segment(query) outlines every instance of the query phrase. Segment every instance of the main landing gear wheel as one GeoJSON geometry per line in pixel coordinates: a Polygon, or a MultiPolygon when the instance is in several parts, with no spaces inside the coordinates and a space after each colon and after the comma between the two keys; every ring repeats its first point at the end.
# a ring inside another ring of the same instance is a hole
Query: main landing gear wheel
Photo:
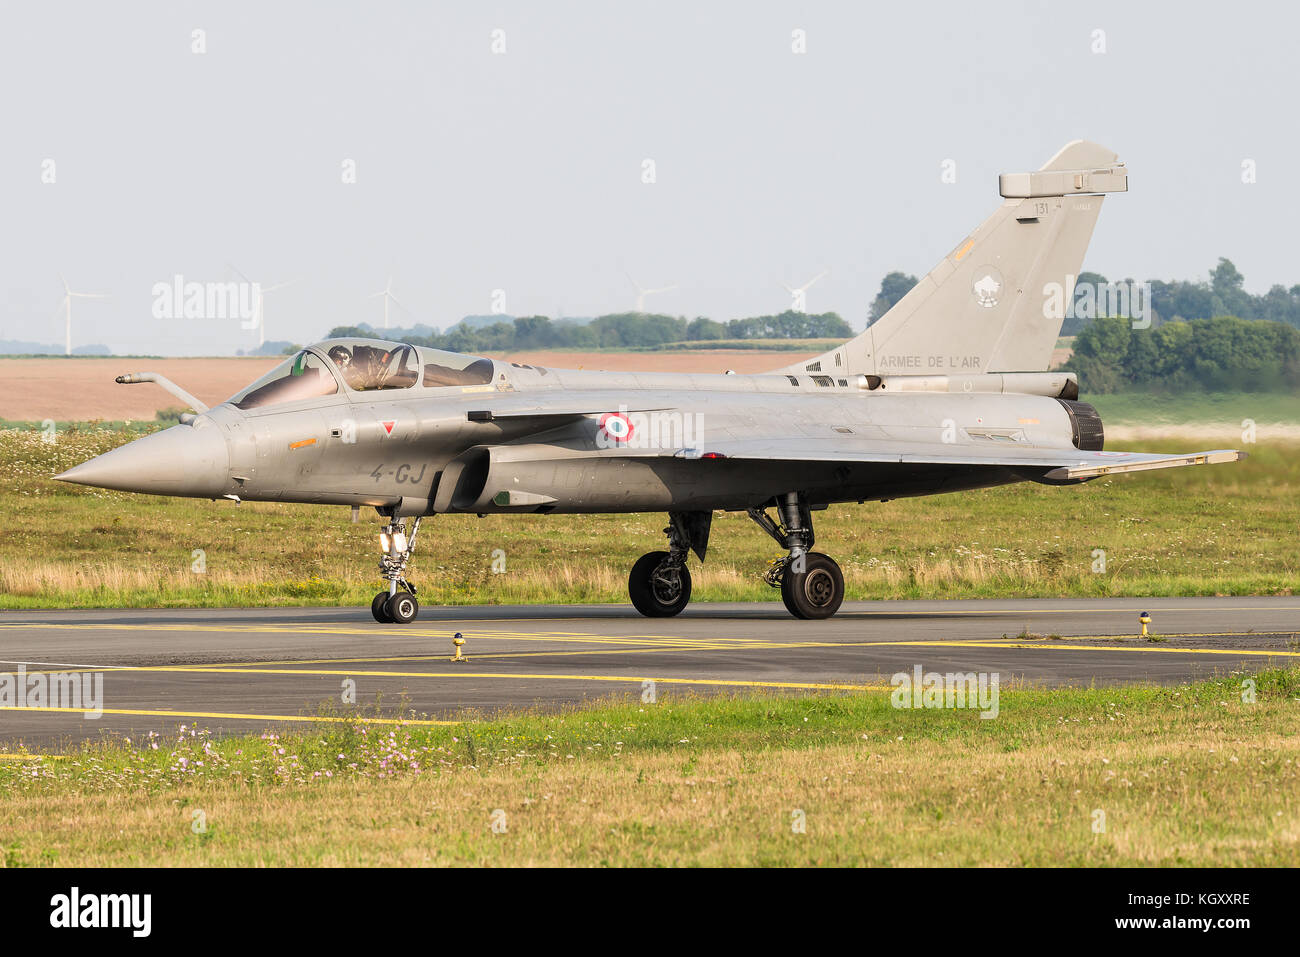
{"type": "Polygon", "coordinates": [[[372,614],[376,621],[382,623],[391,623],[392,619],[388,615],[386,608],[387,603],[390,597],[389,592],[380,592],[375,595],[371,605],[372,614]]]}
{"type": "Polygon", "coordinates": [[[384,611],[390,621],[400,624],[407,624],[414,620],[418,613],[418,602],[415,596],[409,592],[400,591],[386,600],[384,611]]]}
{"type": "Polygon", "coordinates": [[[763,578],[769,585],[780,588],[784,604],[791,614],[800,619],[823,619],[831,617],[839,610],[844,598],[844,579],[838,564],[827,555],[810,550],[815,541],[812,517],[813,508],[801,492],[789,492],[776,497],[772,502],[777,507],[778,521],[771,518],[764,507],[751,507],[747,509],[749,515],[767,534],[789,552],[786,556],[771,562],[763,578]]]}
{"type": "Polygon", "coordinates": [[[781,579],[781,590],[783,602],[792,615],[801,619],[824,619],[833,616],[840,607],[844,597],[844,579],[840,568],[834,560],[822,553],[808,552],[803,557],[803,571],[794,572],[795,562],[790,562],[785,569],[781,579]]]}
{"type": "Polygon", "coordinates": [[[692,585],[690,574],[684,563],[673,563],[669,552],[655,551],[642,556],[632,567],[629,578],[629,593],[632,603],[640,613],[648,617],[670,617],[679,614],[689,603],[692,585]]]}

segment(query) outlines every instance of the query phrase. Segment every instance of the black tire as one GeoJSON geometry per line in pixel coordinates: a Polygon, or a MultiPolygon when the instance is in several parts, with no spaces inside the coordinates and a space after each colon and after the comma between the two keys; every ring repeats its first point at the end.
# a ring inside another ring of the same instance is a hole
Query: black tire
{"type": "Polygon", "coordinates": [[[390,596],[388,592],[381,592],[376,594],[372,601],[371,608],[372,614],[376,621],[382,623],[391,623],[392,619],[387,616],[386,605],[390,596]]]}
{"type": "Polygon", "coordinates": [[[391,621],[400,624],[408,624],[418,616],[418,602],[414,595],[406,591],[400,590],[385,603],[385,612],[391,621]]]}
{"type": "Polygon", "coordinates": [[[665,575],[655,575],[661,564],[668,556],[668,552],[656,551],[642,556],[632,567],[629,577],[629,593],[632,603],[641,614],[648,617],[670,617],[679,614],[689,603],[692,585],[690,573],[684,565],[676,569],[672,569],[665,575]]]}
{"type": "Polygon", "coordinates": [[[795,573],[788,565],[782,577],[781,588],[783,601],[790,613],[799,619],[824,619],[833,616],[841,606],[844,596],[844,579],[838,564],[826,554],[809,552],[805,555],[803,572],[795,573]]]}

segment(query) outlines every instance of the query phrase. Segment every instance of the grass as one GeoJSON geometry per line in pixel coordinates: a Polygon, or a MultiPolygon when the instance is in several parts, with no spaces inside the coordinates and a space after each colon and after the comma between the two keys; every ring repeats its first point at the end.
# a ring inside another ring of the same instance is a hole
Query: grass
{"type": "MultiPolygon", "coordinates": [[[[1243,463],[1116,477],[1069,489],[1030,484],[934,497],[835,507],[818,515],[818,547],[843,565],[849,599],[1133,595],[1294,594],[1300,584],[1300,554],[1294,546],[1300,526],[1300,446],[1260,441],[1243,463]],[[1096,571],[1099,551],[1105,551],[1105,571],[1096,571]]],[[[377,588],[378,517],[369,509],[354,526],[346,508],[183,500],[103,491],[56,483],[50,476],[139,434],[105,428],[60,430],[55,444],[43,443],[39,430],[0,431],[0,504],[7,518],[0,544],[0,608],[366,604],[377,588]]],[[[426,603],[626,602],[626,571],[641,553],[662,547],[664,515],[439,517],[426,520],[410,573],[426,603]],[[493,551],[505,551],[505,574],[492,573],[493,551]]],[[[746,516],[718,513],[706,564],[691,561],[695,601],[777,600],[758,576],[778,550],[746,516]]],[[[1186,443],[1152,441],[1143,448],[1186,452],[1186,443]]]]}
{"type": "Polygon", "coordinates": [[[1258,424],[1279,423],[1294,425],[1300,422],[1300,396],[1282,393],[1207,393],[1166,394],[1124,393],[1084,397],[1100,412],[1104,423],[1121,425],[1152,426],[1191,423],[1220,423],[1234,429],[1241,429],[1243,420],[1250,419],[1258,424]]]}
{"type": "Polygon", "coordinates": [[[181,415],[191,410],[185,408],[173,407],[157,411],[154,419],[126,420],[98,420],[88,421],[48,420],[41,422],[26,420],[11,420],[0,418],[0,431],[37,432],[43,431],[52,423],[56,438],[67,432],[82,438],[88,433],[119,432],[131,438],[150,433],[160,428],[178,424],[181,415]]]}
{"type": "Polygon", "coordinates": [[[1254,703],[1245,703],[1240,675],[1173,687],[1003,689],[998,717],[987,721],[971,710],[895,710],[888,694],[663,698],[656,704],[606,702],[557,714],[525,713],[458,727],[377,726],[341,719],[327,730],[217,739],[192,727],[175,737],[97,742],[63,758],[0,763],[0,851],[15,865],[362,865],[463,864],[526,865],[952,865],[1293,866],[1300,858],[1300,669],[1258,673],[1254,703]]]}

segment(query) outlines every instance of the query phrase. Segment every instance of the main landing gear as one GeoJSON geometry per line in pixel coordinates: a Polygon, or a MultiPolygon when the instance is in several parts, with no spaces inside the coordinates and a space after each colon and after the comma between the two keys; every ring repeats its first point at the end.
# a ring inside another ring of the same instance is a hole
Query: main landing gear
{"type": "Polygon", "coordinates": [[[371,610],[376,622],[408,624],[417,617],[419,608],[416,596],[416,587],[404,578],[405,571],[411,557],[422,517],[418,516],[413,519],[408,539],[405,523],[399,518],[390,514],[388,523],[381,532],[381,539],[385,552],[379,563],[382,577],[388,581],[388,590],[377,593],[372,601],[371,610]]]}
{"type": "MultiPolygon", "coordinates": [[[[670,514],[670,524],[665,530],[669,539],[669,551],[654,551],[642,556],[632,567],[629,577],[629,593],[632,603],[640,613],[648,617],[671,617],[681,612],[690,600],[692,583],[686,560],[690,549],[688,532],[681,516],[670,514]]],[[[707,522],[705,533],[707,539],[707,522]]]]}
{"type": "Polygon", "coordinates": [[[751,508],[747,510],[751,518],[780,545],[788,550],[788,556],[773,561],[764,576],[768,584],[781,589],[783,602],[793,616],[803,619],[823,619],[831,617],[841,606],[844,596],[844,579],[838,564],[827,555],[809,550],[815,542],[810,508],[798,493],[787,493],[777,500],[778,522],[769,517],[765,509],[751,508]]]}
{"type": "MultiPolygon", "coordinates": [[[[784,604],[793,616],[803,619],[826,619],[836,614],[844,599],[844,579],[838,564],[827,555],[810,550],[815,542],[810,508],[800,493],[787,493],[776,499],[778,521],[770,517],[764,508],[748,508],[748,515],[788,552],[787,556],[772,562],[764,577],[770,586],[780,587],[784,604]]],[[[671,617],[681,612],[690,601],[692,583],[686,560],[692,550],[703,560],[708,538],[712,512],[669,512],[670,525],[664,530],[668,537],[669,551],[653,551],[641,557],[632,567],[629,578],[629,593],[636,610],[648,617],[671,617]]]]}

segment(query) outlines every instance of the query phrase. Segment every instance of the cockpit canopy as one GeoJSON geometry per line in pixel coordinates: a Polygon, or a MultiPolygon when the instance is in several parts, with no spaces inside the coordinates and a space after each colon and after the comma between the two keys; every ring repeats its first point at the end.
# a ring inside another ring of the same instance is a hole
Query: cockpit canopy
{"type": "Polygon", "coordinates": [[[491,360],[396,342],[370,339],[332,339],[310,346],[288,359],[229,400],[237,408],[247,410],[337,394],[341,386],[352,392],[491,384],[494,366],[491,360]]]}

